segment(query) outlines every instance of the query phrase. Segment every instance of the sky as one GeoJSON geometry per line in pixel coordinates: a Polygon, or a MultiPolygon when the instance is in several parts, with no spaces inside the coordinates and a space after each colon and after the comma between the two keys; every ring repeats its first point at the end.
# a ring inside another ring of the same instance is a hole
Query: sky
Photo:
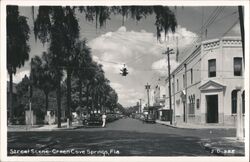
{"type": "MultiPolygon", "coordinates": [[[[200,36],[200,31],[202,24],[206,24],[210,15],[216,11],[216,7],[211,6],[209,7],[189,7],[185,6],[183,7],[170,7],[175,14],[178,25],[175,33],[169,33],[165,40],[163,37],[160,42],[156,39],[155,15],[149,16],[138,22],[128,17],[122,27],[122,17],[119,15],[112,15],[110,20],[107,21],[106,26],[100,29],[95,29],[95,22],[91,23],[85,21],[84,15],[77,13],[76,15],[79,21],[81,39],[87,39],[88,45],[91,49],[93,59],[102,65],[106,76],[110,81],[112,86],[118,94],[118,102],[125,106],[133,106],[141,99],[146,103],[146,93],[145,86],[147,83],[154,87],[158,84],[164,84],[164,81],[167,76],[167,65],[166,55],[161,54],[169,47],[174,49],[175,52],[178,46],[180,58],[183,59],[190,53],[193,46],[197,43],[199,43],[198,38],[204,40],[218,38],[225,36],[240,36],[237,7],[228,6],[223,8],[215,18],[214,22],[207,27],[207,35],[200,36]],[[121,67],[126,64],[129,74],[124,77],[119,74],[121,67]]],[[[41,56],[42,52],[47,50],[48,44],[43,45],[39,40],[35,41],[33,30],[33,22],[31,14],[31,7],[20,7],[20,15],[26,16],[31,29],[30,39],[29,41],[31,50],[30,53],[30,59],[36,55],[41,56]]],[[[30,60],[25,63],[25,66],[19,69],[13,79],[15,83],[20,82],[24,75],[29,75],[30,65],[30,60]]],[[[181,63],[176,61],[176,54],[170,55],[170,62],[171,70],[173,70],[181,63]]]]}

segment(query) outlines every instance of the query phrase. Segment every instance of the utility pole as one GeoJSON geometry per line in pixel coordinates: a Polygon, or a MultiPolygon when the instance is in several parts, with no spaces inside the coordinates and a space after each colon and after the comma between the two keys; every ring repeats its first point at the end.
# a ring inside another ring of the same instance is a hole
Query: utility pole
{"type": "Polygon", "coordinates": [[[150,104],[149,96],[149,92],[150,86],[147,82],[147,86],[146,84],[145,87],[147,91],[148,103],[148,109],[150,104]]]}
{"type": "Polygon", "coordinates": [[[169,100],[170,114],[170,123],[172,126],[172,108],[171,93],[171,82],[170,67],[170,62],[169,55],[172,54],[173,54],[173,49],[169,49],[169,47],[168,47],[166,52],[162,53],[165,54],[167,54],[168,66],[168,73],[169,87],[169,100]]]}
{"type": "Polygon", "coordinates": [[[243,7],[242,6],[238,6],[239,17],[240,23],[241,37],[242,43],[243,57],[243,63],[245,66],[245,47],[244,49],[245,45],[245,40],[244,25],[243,11],[243,7]]]}
{"type": "Polygon", "coordinates": [[[139,99],[140,103],[139,101],[139,113],[141,113],[142,112],[141,107],[142,109],[141,104],[141,100],[143,99],[139,99]]]}
{"type": "Polygon", "coordinates": [[[185,75],[183,82],[184,82],[185,94],[185,104],[184,108],[185,107],[184,111],[185,119],[186,124],[187,122],[188,118],[187,120],[188,116],[187,113],[188,115],[188,107],[187,100],[188,102],[187,88],[187,64],[186,63],[184,64],[185,72],[184,77],[185,75]]]}
{"type": "Polygon", "coordinates": [[[180,61],[179,60],[179,50],[178,46],[179,42],[178,43],[179,40],[177,39],[179,39],[177,35],[176,40],[176,62],[180,61]]]}
{"type": "MultiPolygon", "coordinates": [[[[236,135],[238,140],[240,140],[244,139],[244,133],[243,122],[242,101],[242,88],[240,87],[236,87],[237,90],[238,88],[237,97],[237,126],[236,135]]],[[[238,6],[239,17],[240,23],[241,36],[242,44],[243,60],[243,65],[245,68],[245,38],[244,25],[243,8],[242,6],[238,6]]]]}

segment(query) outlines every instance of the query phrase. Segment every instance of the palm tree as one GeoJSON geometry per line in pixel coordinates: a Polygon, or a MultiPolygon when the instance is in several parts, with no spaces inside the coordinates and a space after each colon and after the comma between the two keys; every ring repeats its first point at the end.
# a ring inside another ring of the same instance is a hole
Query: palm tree
{"type": "MultiPolygon", "coordinates": [[[[92,59],[90,53],[90,48],[86,45],[87,41],[85,40],[81,41],[77,41],[74,50],[75,53],[74,56],[75,67],[73,73],[78,79],[79,95],[79,102],[82,107],[82,94],[83,84],[87,82],[87,79],[90,78],[90,74],[91,74],[90,70],[90,66],[92,62],[92,59]]],[[[86,92],[85,92],[86,94],[88,90],[87,86],[86,88],[86,92]]],[[[87,85],[86,83],[85,85],[85,86],[87,85]]]]}
{"type": "Polygon", "coordinates": [[[101,95],[103,92],[103,83],[105,79],[104,72],[101,65],[96,63],[97,62],[93,62],[93,70],[94,74],[92,78],[91,78],[89,82],[89,86],[91,91],[90,92],[92,104],[92,110],[94,107],[98,107],[99,110],[101,105],[100,106],[101,95]]]}
{"type": "Polygon", "coordinates": [[[31,64],[32,70],[31,72],[33,84],[38,88],[44,92],[45,98],[45,112],[47,112],[48,108],[48,97],[50,92],[54,90],[55,90],[56,83],[55,78],[55,70],[54,72],[52,68],[51,70],[51,61],[48,54],[45,52],[44,52],[41,58],[37,56],[35,56],[32,60],[31,64]]]}
{"type": "MultiPolygon", "coordinates": [[[[34,30],[35,34],[43,43],[50,42],[50,46],[49,49],[51,53],[52,57],[52,61],[58,72],[57,77],[59,77],[56,79],[60,86],[60,71],[63,69],[65,69],[67,73],[67,117],[71,120],[71,76],[73,71],[71,67],[74,63],[72,57],[73,53],[72,52],[76,40],[79,36],[79,29],[78,22],[75,16],[75,8],[67,6],[66,7],[58,6],[48,7],[50,6],[40,6],[39,9],[38,15],[35,21],[34,30]]],[[[57,92],[59,98],[60,95],[60,87],[57,87],[57,92]]],[[[58,109],[60,109],[60,100],[62,99],[57,98],[58,102],[58,109]]]]}
{"type": "Polygon", "coordinates": [[[16,69],[22,67],[24,64],[29,58],[29,53],[30,49],[28,44],[29,36],[29,31],[30,33],[29,27],[27,23],[26,17],[22,16],[19,15],[18,7],[16,6],[7,6],[7,69],[10,79],[10,111],[10,122],[12,122],[13,116],[13,100],[12,102],[13,94],[13,74],[17,73],[16,72],[16,69]]]}

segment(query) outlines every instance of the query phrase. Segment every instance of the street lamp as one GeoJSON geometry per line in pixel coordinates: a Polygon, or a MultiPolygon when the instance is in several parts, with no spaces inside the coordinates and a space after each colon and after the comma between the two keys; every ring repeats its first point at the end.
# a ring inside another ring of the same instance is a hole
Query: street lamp
{"type": "Polygon", "coordinates": [[[147,89],[148,102],[148,109],[150,104],[149,97],[149,92],[150,86],[147,82],[147,85],[145,85],[146,91],[147,89]]]}

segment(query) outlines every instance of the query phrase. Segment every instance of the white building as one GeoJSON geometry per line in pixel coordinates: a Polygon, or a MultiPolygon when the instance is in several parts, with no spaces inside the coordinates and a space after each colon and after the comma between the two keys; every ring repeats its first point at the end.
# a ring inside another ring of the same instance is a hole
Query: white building
{"type": "MultiPolygon", "coordinates": [[[[241,87],[242,91],[243,113],[244,111],[244,71],[241,39],[237,37],[226,37],[219,39],[215,39],[202,42],[171,74],[171,94],[173,114],[173,122],[178,124],[182,122],[200,124],[214,123],[224,125],[235,125],[236,121],[237,88],[241,87]]],[[[169,105],[169,83],[167,77],[166,82],[166,104],[169,105]]],[[[170,106],[166,106],[167,110],[170,106]]]]}

